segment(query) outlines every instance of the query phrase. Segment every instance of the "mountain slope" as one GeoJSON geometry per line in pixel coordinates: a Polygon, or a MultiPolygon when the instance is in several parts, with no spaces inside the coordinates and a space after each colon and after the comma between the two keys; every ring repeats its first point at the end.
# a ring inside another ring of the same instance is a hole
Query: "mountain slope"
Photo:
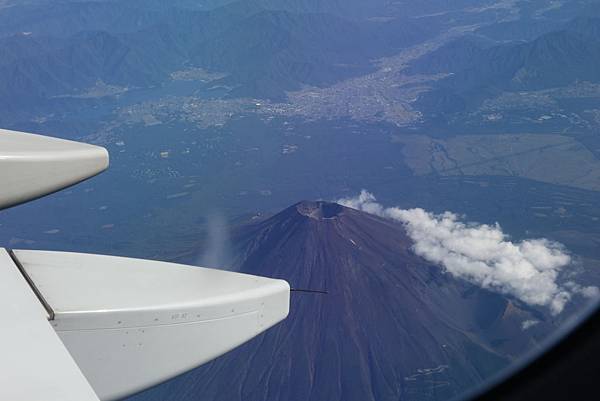
{"type": "Polygon", "coordinates": [[[318,202],[302,202],[263,222],[241,229],[233,239],[237,252],[236,267],[243,272],[287,279],[294,288],[327,290],[328,294],[293,293],[290,317],[285,321],[258,338],[217,360],[139,397],[144,400],[385,400],[425,400],[446,399],[460,390],[477,384],[511,360],[511,356],[532,344],[532,336],[521,333],[520,324],[531,313],[504,298],[454,280],[412,254],[410,241],[401,225],[332,203],[318,202]],[[523,339],[508,345],[510,336],[523,339]]]}

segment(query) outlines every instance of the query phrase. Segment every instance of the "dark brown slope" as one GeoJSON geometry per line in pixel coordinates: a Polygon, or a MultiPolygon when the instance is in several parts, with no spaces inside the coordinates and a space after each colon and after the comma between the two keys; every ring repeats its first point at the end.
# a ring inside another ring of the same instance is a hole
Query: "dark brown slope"
{"type": "Polygon", "coordinates": [[[294,288],[327,290],[328,294],[293,293],[290,315],[287,320],[256,339],[212,363],[144,395],[139,399],[181,400],[358,400],[425,400],[446,399],[467,387],[472,387],[510,361],[509,353],[521,351],[532,339],[520,330],[520,322],[530,314],[502,297],[475,288],[453,279],[410,252],[411,242],[401,225],[361,212],[327,202],[301,202],[271,218],[241,230],[234,239],[238,251],[237,266],[239,271],[287,279],[294,288]]]}

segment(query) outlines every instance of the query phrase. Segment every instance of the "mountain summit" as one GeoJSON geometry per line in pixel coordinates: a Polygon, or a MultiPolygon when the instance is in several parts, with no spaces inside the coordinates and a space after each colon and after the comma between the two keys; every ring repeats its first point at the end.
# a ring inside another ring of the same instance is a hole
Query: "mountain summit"
{"type": "Polygon", "coordinates": [[[303,201],[272,217],[239,230],[233,240],[237,250],[236,268],[242,272],[286,279],[296,289],[326,290],[328,294],[293,293],[290,317],[265,334],[204,367],[174,381],[186,381],[185,385],[162,386],[154,393],[156,399],[175,400],[183,396],[178,391],[195,391],[201,400],[403,400],[448,399],[461,389],[475,385],[511,361],[511,353],[521,351],[533,341],[531,335],[521,333],[521,323],[530,313],[514,302],[457,280],[419,258],[411,250],[412,243],[402,225],[334,203],[303,201]],[[509,343],[519,337],[520,344],[509,343]]]}

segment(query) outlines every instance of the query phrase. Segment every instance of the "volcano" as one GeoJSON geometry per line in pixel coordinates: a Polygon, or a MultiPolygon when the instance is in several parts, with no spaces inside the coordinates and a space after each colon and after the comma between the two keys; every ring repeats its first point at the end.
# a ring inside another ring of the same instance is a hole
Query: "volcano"
{"type": "Polygon", "coordinates": [[[287,400],[357,400],[445,400],[476,385],[511,362],[517,355],[535,344],[536,336],[546,323],[536,325],[537,329],[524,331],[521,324],[526,320],[544,321],[544,317],[516,301],[458,280],[415,255],[411,250],[412,242],[401,224],[333,203],[304,201],[297,204],[272,217],[239,229],[233,239],[236,251],[235,270],[287,280],[293,289],[319,290],[327,293],[293,292],[289,318],[269,331],[217,360],[145,393],[139,399],[174,400],[254,401],[287,400]]]}

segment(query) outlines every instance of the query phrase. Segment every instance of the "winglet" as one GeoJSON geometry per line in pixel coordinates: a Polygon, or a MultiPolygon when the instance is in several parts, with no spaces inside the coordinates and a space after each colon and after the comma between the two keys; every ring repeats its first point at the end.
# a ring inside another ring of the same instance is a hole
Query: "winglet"
{"type": "Polygon", "coordinates": [[[0,129],[0,210],[38,198],[83,181],[104,171],[109,166],[109,159],[108,152],[102,147],[61,139],[26,133],[0,129]]]}

